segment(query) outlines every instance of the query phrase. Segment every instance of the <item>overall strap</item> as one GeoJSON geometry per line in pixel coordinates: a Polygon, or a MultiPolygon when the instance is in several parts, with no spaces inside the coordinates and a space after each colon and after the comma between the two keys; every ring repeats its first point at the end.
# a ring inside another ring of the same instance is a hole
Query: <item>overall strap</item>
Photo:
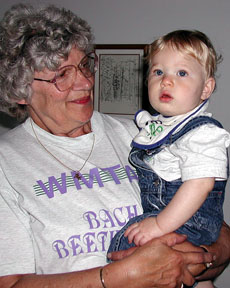
{"type": "Polygon", "coordinates": [[[170,137],[165,138],[163,142],[159,143],[160,144],[154,147],[155,148],[146,149],[134,147],[132,147],[131,154],[135,151],[140,151],[138,152],[139,156],[140,154],[142,155],[141,159],[145,154],[149,155],[153,155],[159,153],[165,146],[169,146],[170,145],[176,141],[181,137],[190,131],[196,128],[209,123],[213,124],[221,128],[223,128],[223,127],[220,122],[208,116],[199,116],[194,118],[193,118],[182,127],[179,131],[174,134],[168,135],[170,137]]]}
{"type": "Polygon", "coordinates": [[[181,128],[181,130],[174,134],[170,136],[170,138],[163,144],[171,144],[173,143],[185,134],[194,129],[200,126],[211,123],[219,127],[219,128],[223,128],[222,124],[218,121],[215,119],[208,116],[199,116],[192,119],[187,123],[186,123],[184,127],[181,128]]]}
{"type": "Polygon", "coordinates": [[[181,137],[190,131],[200,126],[211,123],[221,128],[223,128],[223,127],[220,122],[208,116],[199,116],[192,119],[188,122],[176,133],[171,135],[162,143],[156,147],[155,147],[151,149],[143,149],[135,147],[132,147],[132,149],[129,155],[129,159],[130,163],[136,167],[141,167],[147,170],[151,171],[151,170],[147,164],[145,163],[144,158],[147,156],[152,156],[160,152],[165,146],[169,146],[170,145],[176,141],[181,137]]]}

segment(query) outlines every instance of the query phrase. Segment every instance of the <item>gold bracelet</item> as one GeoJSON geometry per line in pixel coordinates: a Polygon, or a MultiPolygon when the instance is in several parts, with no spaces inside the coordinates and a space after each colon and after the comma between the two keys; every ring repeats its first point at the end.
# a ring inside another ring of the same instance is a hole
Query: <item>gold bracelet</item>
{"type": "Polygon", "coordinates": [[[100,280],[103,288],[106,288],[105,283],[103,276],[103,266],[100,270],[100,280]]]}

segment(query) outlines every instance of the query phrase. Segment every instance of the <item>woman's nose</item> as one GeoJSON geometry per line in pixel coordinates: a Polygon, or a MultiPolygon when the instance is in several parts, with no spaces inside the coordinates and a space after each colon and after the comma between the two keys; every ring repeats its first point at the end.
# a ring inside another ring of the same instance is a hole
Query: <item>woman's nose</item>
{"type": "Polygon", "coordinates": [[[80,71],[77,72],[74,83],[72,87],[72,89],[76,91],[81,90],[91,90],[93,88],[95,80],[94,77],[94,75],[88,78],[80,71]]]}

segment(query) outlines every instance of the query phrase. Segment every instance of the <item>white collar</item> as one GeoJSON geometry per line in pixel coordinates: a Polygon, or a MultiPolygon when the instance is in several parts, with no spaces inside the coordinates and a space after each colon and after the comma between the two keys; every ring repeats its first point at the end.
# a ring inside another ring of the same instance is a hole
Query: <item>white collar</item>
{"type": "Polygon", "coordinates": [[[143,110],[138,112],[136,115],[136,121],[139,128],[142,128],[138,134],[133,140],[132,144],[136,147],[142,148],[144,149],[153,148],[161,143],[163,139],[169,139],[167,138],[179,130],[189,121],[193,118],[196,117],[205,112],[209,104],[209,100],[206,100],[197,107],[191,111],[185,114],[170,117],[164,116],[160,114],[154,115],[149,114],[148,112],[143,110]]]}

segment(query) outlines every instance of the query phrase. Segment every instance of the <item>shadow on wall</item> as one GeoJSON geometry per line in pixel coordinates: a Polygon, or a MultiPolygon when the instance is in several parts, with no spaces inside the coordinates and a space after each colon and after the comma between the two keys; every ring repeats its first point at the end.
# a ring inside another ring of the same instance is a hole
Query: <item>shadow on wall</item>
{"type": "Polygon", "coordinates": [[[11,117],[6,114],[2,112],[0,112],[0,126],[5,127],[3,128],[8,128],[10,129],[16,127],[19,123],[15,118],[11,117]]]}
{"type": "Polygon", "coordinates": [[[147,110],[151,115],[157,113],[152,107],[149,101],[148,92],[148,85],[146,80],[144,79],[147,79],[148,67],[147,65],[144,65],[143,80],[144,78],[143,86],[143,88],[142,92],[143,90],[142,101],[142,108],[143,110],[147,110]]]}
{"type": "Polygon", "coordinates": [[[157,113],[152,107],[150,103],[148,98],[148,94],[147,90],[144,89],[144,91],[142,101],[142,109],[145,110],[146,110],[152,115],[156,113],[157,113]]]}

